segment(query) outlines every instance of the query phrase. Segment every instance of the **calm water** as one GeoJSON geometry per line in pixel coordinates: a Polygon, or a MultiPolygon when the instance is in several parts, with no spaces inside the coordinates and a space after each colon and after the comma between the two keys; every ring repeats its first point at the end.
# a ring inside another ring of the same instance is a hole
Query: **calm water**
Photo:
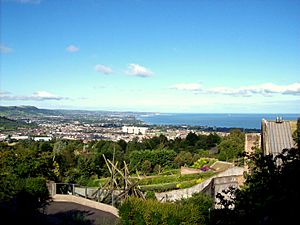
{"type": "Polygon", "coordinates": [[[174,113],[170,114],[164,113],[159,114],[140,116],[138,119],[142,120],[148,124],[165,125],[188,125],[193,126],[226,127],[230,128],[233,127],[249,129],[261,129],[261,121],[263,118],[269,120],[275,120],[277,116],[281,116],[283,120],[297,120],[298,117],[300,117],[300,114],[180,114],[174,113]]]}

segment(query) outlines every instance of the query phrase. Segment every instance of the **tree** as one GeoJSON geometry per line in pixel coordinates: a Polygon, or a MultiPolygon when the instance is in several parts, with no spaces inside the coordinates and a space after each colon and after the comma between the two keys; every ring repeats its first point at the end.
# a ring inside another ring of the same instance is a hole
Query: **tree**
{"type": "Polygon", "coordinates": [[[194,146],[199,139],[199,137],[193,132],[189,132],[187,136],[186,137],[186,143],[190,146],[194,146]]]}
{"type": "Polygon", "coordinates": [[[293,136],[298,148],[300,147],[300,118],[298,118],[297,123],[297,128],[293,135],[293,136]]]}
{"type": "Polygon", "coordinates": [[[249,165],[250,171],[246,176],[246,180],[244,186],[240,189],[232,190],[230,195],[235,197],[231,200],[227,200],[219,195],[223,201],[221,205],[234,206],[234,208],[230,210],[228,206],[221,210],[215,210],[212,224],[283,224],[297,224],[298,215],[300,208],[299,201],[300,203],[300,182],[300,154],[299,149],[292,149],[284,151],[276,157],[269,155],[264,156],[262,153],[257,153],[249,155],[248,160],[253,163],[249,165]],[[277,164],[277,160],[281,160],[281,165],[277,164]]]}
{"type": "Polygon", "coordinates": [[[191,165],[193,162],[193,155],[189,152],[185,151],[181,151],[176,157],[174,160],[174,163],[179,167],[186,165],[191,165]]]}
{"type": "Polygon", "coordinates": [[[240,130],[236,129],[230,131],[230,134],[223,139],[218,146],[219,151],[220,151],[219,155],[219,159],[221,160],[228,161],[236,159],[240,157],[244,150],[244,146],[245,136],[240,130]]]}
{"type": "Polygon", "coordinates": [[[152,166],[150,161],[149,160],[145,160],[142,164],[141,169],[144,175],[149,175],[152,171],[152,166]]]}

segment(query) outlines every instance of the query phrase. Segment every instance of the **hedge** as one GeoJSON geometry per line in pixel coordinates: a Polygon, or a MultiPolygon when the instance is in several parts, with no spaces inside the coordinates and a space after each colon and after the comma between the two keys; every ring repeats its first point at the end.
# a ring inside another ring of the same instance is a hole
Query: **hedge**
{"type": "Polygon", "coordinates": [[[173,225],[178,224],[191,225],[204,224],[205,218],[194,204],[187,204],[165,203],[161,203],[157,201],[153,200],[144,200],[134,197],[128,197],[125,201],[119,208],[119,214],[123,225],[173,225]]]}

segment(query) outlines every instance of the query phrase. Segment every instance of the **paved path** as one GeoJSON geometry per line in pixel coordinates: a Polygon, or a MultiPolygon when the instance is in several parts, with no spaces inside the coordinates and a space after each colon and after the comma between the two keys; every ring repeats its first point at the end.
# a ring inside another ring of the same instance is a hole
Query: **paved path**
{"type": "Polygon", "coordinates": [[[72,221],[76,222],[83,221],[79,224],[84,224],[89,225],[87,224],[100,225],[116,225],[119,220],[116,216],[108,212],[103,211],[79,204],[72,202],[57,202],[53,201],[46,207],[45,212],[52,223],[57,224],[72,224],[71,220],[72,221]]]}

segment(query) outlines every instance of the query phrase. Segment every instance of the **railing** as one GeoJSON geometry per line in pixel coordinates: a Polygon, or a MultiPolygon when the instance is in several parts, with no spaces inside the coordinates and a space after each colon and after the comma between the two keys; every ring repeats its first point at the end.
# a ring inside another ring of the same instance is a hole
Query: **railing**
{"type": "Polygon", "coordinates": [[[92,200],[109,204],[114,205],[114,200],[116,200],[117,195],[121,193],[121,192],[117,190],[111,191],[112,190],[107,190],[95,187],[88,187],[79,185],[72,183],[52,183],[50,190],[49,189],[51,196],[57,195],[55,194],[72,195],[77,196],[92,200]]]}

